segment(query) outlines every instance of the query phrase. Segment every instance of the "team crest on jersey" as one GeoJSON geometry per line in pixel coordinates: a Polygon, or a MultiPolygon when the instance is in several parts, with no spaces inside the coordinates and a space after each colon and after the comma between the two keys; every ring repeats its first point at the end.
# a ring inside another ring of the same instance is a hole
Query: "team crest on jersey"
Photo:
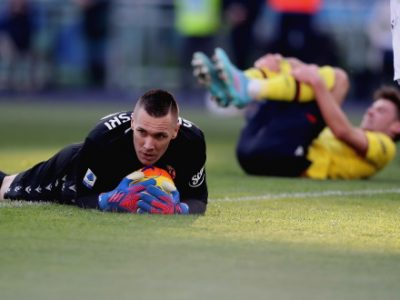
{"type": "Polygon", "coordinates": [[[92,189],[97,179],[97,176],[89,169],[88,169],[83,179],[83,184],[90,189],[92,189]]]}
{"type": "Polygon", "coordinates": [[[200,171],[193,176],[192,177],[189,183],[189,186],[194,188],[198,187],[204,182],[205,178],[205,171],[203,166],[200,171]]]}
{"type": "Polygon", "coordinates": [[[168,165],[166,165],[166,170],[174,181],[175,177],[176,179],[176,171],[172,166],[168,165]]]}

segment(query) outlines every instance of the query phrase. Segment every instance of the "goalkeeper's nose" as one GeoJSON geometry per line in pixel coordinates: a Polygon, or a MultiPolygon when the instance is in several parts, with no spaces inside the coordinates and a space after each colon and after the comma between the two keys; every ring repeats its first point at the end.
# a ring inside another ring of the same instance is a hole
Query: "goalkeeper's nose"
{"type": "Polygon", "coordinates": [[[152,137],[148,137],[146,138],[145,138],[144,142],[143,147],[146,151],[150,151],[155,149],[155,146],[156,142],[154,138],[152,137]]]}

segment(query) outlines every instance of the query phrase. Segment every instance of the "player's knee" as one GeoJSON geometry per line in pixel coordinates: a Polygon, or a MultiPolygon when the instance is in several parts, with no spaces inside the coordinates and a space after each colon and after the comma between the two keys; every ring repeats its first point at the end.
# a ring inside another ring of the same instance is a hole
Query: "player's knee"
{"type": "Polygon", "coordinates": [[[338,68],[334,68],[335,74],[335,82],[332,91],[335,96],[336,101],[340,104],[343,102],[348,92],[350,86],[348,74],[342,69],[338,68]]]}
{"type": "Polygon", "coordinates": [[[348,92],[349,86],[349,78],[347,72],[346,73],[343,69],[337,68],[335,68],[335,86],[340,86],[346,94],[348,92]]]}
{"type": "Polygon", "coordinates": [[[262,173],[262,170],[259,169],[262,164],[259,158],[259,153],[253,149],[244,145],[240,145],[242,146],[237,147],[236,152],[237,159],[241,167],[247,174],[256,175],[262,173]]]}

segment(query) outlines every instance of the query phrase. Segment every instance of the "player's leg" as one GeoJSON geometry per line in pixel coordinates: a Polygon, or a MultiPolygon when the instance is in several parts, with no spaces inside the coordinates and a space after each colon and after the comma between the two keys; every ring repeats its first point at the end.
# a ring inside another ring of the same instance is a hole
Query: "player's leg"
{"type": "Polygon", "coordinates": [[[234,106],[241,108],[249,104],[253,99],[254,101],[254,96],[251,92],[251,82],[244,72],[238,69],[230,60],[225,51],[220,48],[215,48],[214,58],[216,67],[219,73],[219,78],[222,79],[225,84],[228,95],[232,102],[234,106]]]}
{"type": "Polygon", "coordinates": [[[1,195],[2,199],[17,200],[40,201],[50,201],[61,202],[68,198],[73,199],[76,192],[74,186],[75,182],[71,170],[80,148],[80,144],[67,146],[48,160],[40,163],[27,170],[16,175],[5,177],[1,190],[1,195]]]}
{"type": "Polygon", "coordinates": [[[3,172],[0,171],[0,201],[3,200],[4,200],[4,194],[7,190],[11,184],[16,175],[8,175],[3,172]]]}
{"type": "Polygon", "coordinates": [[[304,103],[304,104],[269,101],[257,104],[259,107],[255,114],[251,117],[242,131],[237,145],[236,154],[240,165],[246,173],[256,175],[282,176],[291,177],[301,176],[310,164],[307,158],[308,147],[319,134],[325,125],[316,102],[304,103]]]}
{"type": "Polygon", "coordinates": [[[209,57],[205,54],[201,52],[194,52],[192,60],[193,74],[197,79],[200,84],[205,87],[209,90],[212,96],[219,106],[224,107],[228,106],[230,101],[228,97],[224,82],[219,78],[218,73],[213,63],[209,57]]]}
{"type": "MultiPolygon", "coordinates": [[[[220,76],[226,85],[229,97],[234,105],[238,107],[244,107],[253,100],[263,101],[266,100],[271,100],[292,102],[307,102],[314,101],[314,94],[312,88],[308,85],[297,82],[290,74],[290,69],[284,72],[278,73],[269,72],[273,76],[268,76],[267,71],[260,69],[251,69],[244,72],[236,68],[231,62],[225,52],[221,48],[216,48],[215,55],[216,66],[220,76]],[[264,72],[265,76],[261,76],[264,72]]],[[[320,67],[320,74],[328,88],[331,89],[335,86],[335,78],[336,74],[335,69],[329,66],[320,67]]]]}
{"type": "Polygon", "coordinates": [[[331,92],[335,100],[338,104],[339,106],[344,102],[345,98],[348,93],[350,85],[348,76],[346,72],[342,69],[338,68],[334,68],[335,76],[334,84],[331,90],[331,92]]]}

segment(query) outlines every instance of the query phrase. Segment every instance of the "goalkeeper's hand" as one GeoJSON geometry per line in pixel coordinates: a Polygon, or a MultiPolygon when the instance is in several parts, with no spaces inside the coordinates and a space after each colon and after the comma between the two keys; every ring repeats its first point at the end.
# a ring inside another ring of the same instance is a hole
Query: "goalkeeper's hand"
{"type": "Polygon", "coordinates": [[[138,213],[161,214],[189,214],[189,208],[187,204],[180,202],[180,196],[178,191],[175,187],[173,190],[168,190],[170,194],[152,185],[148,185],[146,188],[146,192],[140,194],[140,199],[138,202],[138,213]]]}
{"type": "Polygon", "coordinates": [[[142,178],[143,178],[143,173],[139,172],[135,172],[125,177],[124,177],[117,187],[112,191],[100,194],[98,200],[98,205],[99,209],[103,211],[114,212],[125,212],[136,213],[138,209],[137,203],[140,198],[141,193],[145,191],[147,186],[152,185],[156,183],[154,179],[149,179],[141,182],[135,183],[133,182],[142,178]]]}

